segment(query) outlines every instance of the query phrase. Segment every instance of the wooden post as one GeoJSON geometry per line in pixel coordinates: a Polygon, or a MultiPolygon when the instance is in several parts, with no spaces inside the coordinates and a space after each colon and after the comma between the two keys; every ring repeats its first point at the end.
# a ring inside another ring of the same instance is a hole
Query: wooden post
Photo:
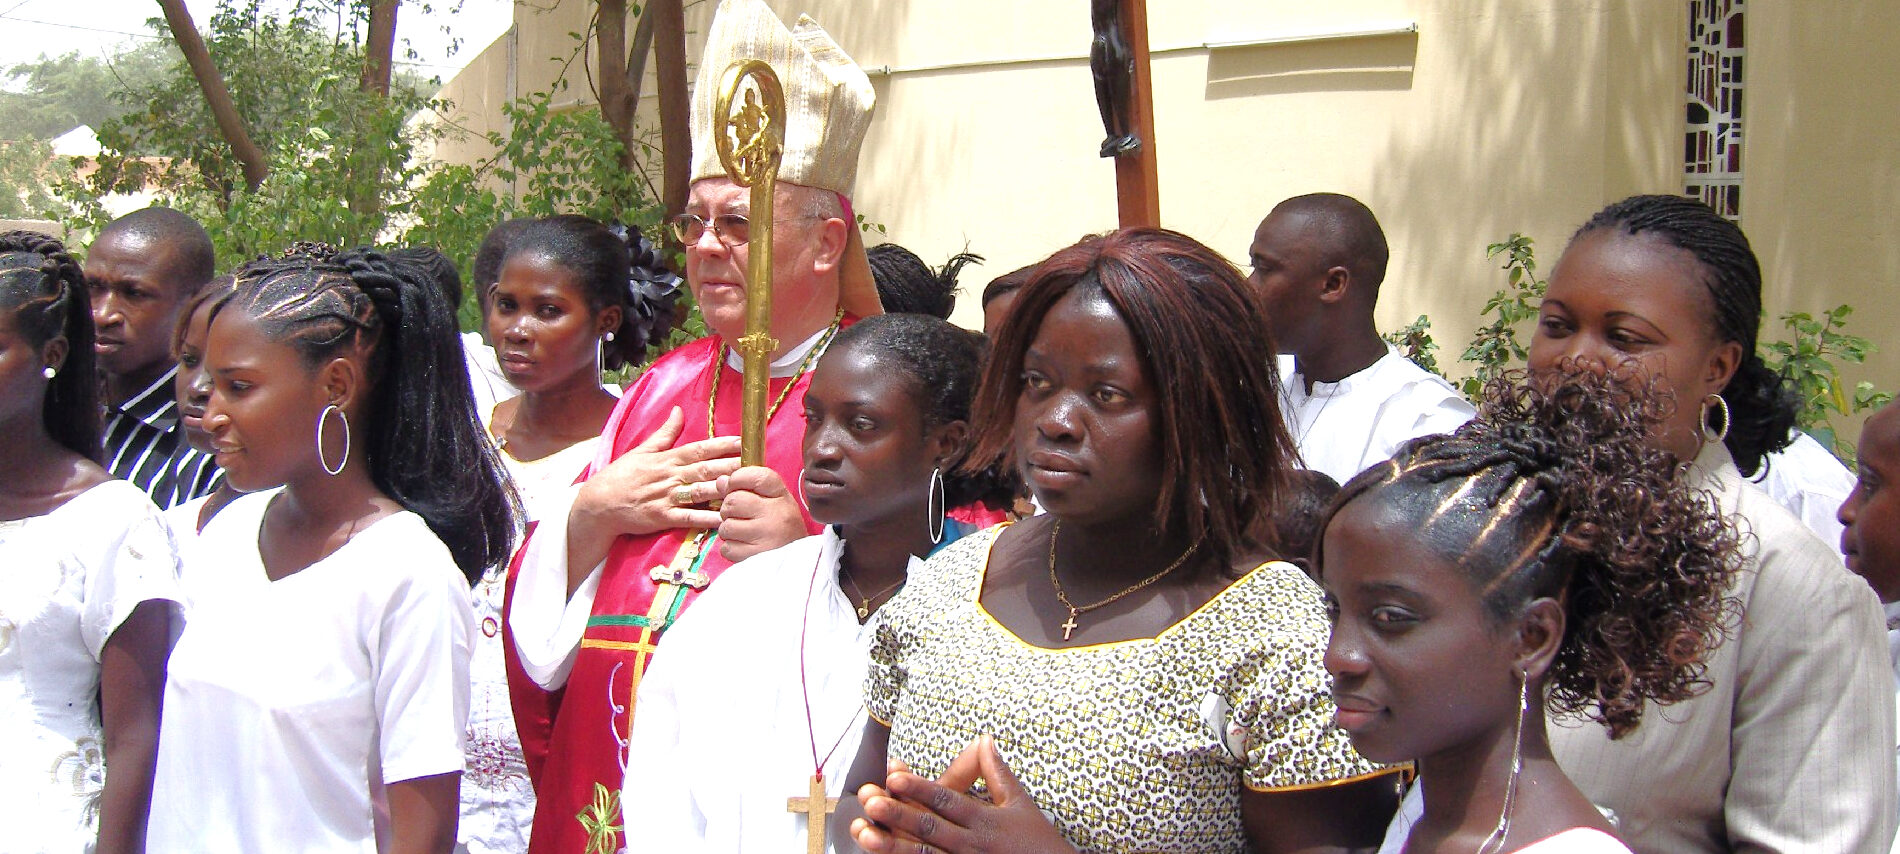
{"type": "Polygon", "coordinates": [[[642,15],[653,15],[655,19],[653,40],[659,95],[663,160],[663,202],[668,218],[683,211],[689,194],[691,166],[690,111],[685,46],[684,21],[682,0],[652,0],[643,11],[642,15]]]}
{"type": "Polygon", "coordinates": [[[1125,39],[1135,58],[1132,91],[1130,97],[1131,132],[1141,140],[1140,148],[1115,158],[1119,221],[1121,227],[1160,226],[1158,175],[1146,4],[1146,0],[1120,0],[1125,39]]]}

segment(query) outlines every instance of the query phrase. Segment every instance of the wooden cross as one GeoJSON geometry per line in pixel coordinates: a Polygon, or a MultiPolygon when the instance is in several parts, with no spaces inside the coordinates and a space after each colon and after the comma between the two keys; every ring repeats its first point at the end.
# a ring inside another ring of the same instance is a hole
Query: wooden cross
{"type": "MultiPolygon", "coordinates": [[[[1094,0],[1091,19],[1097,33],[1091,63],[1107,44],[1115,45],[1100,59],[1128,62],[1128,78],[1111,92],[1103,88],[1103,81],[1098,80],[1098,103],[1104,114],[1105,123],[1121,124],[1120,130],[1110,129],[1111,141],[1115,132],[1127,133],[1140,143],[1112,154],[1106,142],[1102,155],[1114,158],[1120,227],[1160,226],[1158,172],[1148,36],[1146,0],[1094,0]]],[[[1110,73],[1109,67],[1094,68],[1098,75],[1110,73]]]]}
{"type": "Polygon", "coordinates": [[[814,774],[809,781],[808,797],[788,797],[787,806],[788,813],[805,813],[808,822],[807,833],[807,854],[824,854],[826,847],[826,832],[827,816],[836,810],[839,799],[826,797],[825,783],[821,774],[814,774]]]}

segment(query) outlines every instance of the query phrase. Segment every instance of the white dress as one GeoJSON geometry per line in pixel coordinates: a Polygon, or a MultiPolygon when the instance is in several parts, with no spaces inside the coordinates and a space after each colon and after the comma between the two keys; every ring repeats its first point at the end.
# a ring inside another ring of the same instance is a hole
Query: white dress
{"type": "MultiPolygon", "coordinates": [[[[823,764],[827,797],[844,797],[845,779],[856,757],[867,717],[861,696],[879,616],[861,625],[837,578],[843,542],[829,529],[733,565],[665,634],[640,685],[628,752],[631,762],[621,803],[629,838],[641,840],[642,851],[733,853],[806,851],[806,817],[787,811],[787,798],[807,796],[815,751],[823,764]],[[809,724],[804,686],[809,686],[809,724]]],[[[843,820],[828,823],[828,851],[856,851],[843,820]]],[[[909,569],[918,572],[924,563],[913,559],[909,569]]]]}
{"type": "MultiPolygon", "coordinates": [[[[506,677],[502,626],[507,566],[492,567],[471,591],[478,632],[474,640],[469,720],[467,726],[467,765],[461,785],[457,851],[473,854],[517,854],[527,849],[536,802],[512,710],[506,677]]],[[[502,451],[500,455],[527,511],[526,522],[536,521],[549,493],[564,493],[592,457],[598,436],[581,442],[539,460],[521,462],[502,451]]]]}
{"type": "MultiPolygon", "coordinates": [[[[1884,603],[1884,608],[1887,621],[1889,650],[1893,662],[1896,697],[1896,707],[1900,710],[1900,603],[1884,603]]],[[[1900,746],[1896,746],[1896,774],[1897,786],[1900,786],[1900,746]]],[[[1892,850],[1894,854],[1900,854],[1900,834],[1897,834],[1892,850]]],[[[1896,729],[1900,732],[1900,711],[1896,711],[1896,729]]]]}
{"type": "Polygon", "coordinates": [[[143,491],[122,480],[110,480],[84,491],[48,514],[0,523],[0,722],[0,848],[8,852],[90,852],[96,842],[98,810],[105,774],[102,726],[95,700],[101,684],[101,653],[109,638],[139,604],[150,601],[179,602],[177,557],[169,531],[157,508],[143,491]]]}
{"type": "MultiPolygon", "coordinates": [[[[1631,854],[1631,850],[1615,837],[1593,828],[1578,827],[1570,829],[1514,850],[1518,854],[1631,854]]],[[[1376,854],[1403,854],[1411,829],[1423,815],[1424,805],[1421,781],[1409,789],[1388,828],[1382,844],[1376,854]]]]}
{"type": "Polygon", "coordinates": [[[1305,468],[1325,473],[1342,485],[1365,469],[1390,457],[1405,442],[1416,437],[1453,431],[1474,416],[1476,410],[1447,381],[1418,367],[1392,347],[1388,353],[1370,366],[1335,383],[1314,382],[1309,393],[1304,378],[1291,368],[1292,357],[1281,356],[1283,418],[1296,443],[1305,468]]]}
{"type": "Polygon", "coordinates": [[[472,623],[467,583],[444,546],[417,515],[401,511],[365,527],[329,556],[276,582],[266,576],[258,546],[262,517],[279,490],[237,498],[207,525],[185,575],[194,615],[171,657],[148,842],[151,852],[376,851],[390,839],[384,784],[463,770],[472,623]]]}
{"type": "Polygon", "coordinates": [[[1766,472],[1757,471],[1758,485],[1780,504],[1804,522],[1825,543],[1839,551],[1843,527],[1837,517],[1838,510],[1855,485],[1855,475],[1818,441],[1804,433],[1795,430],[1792,443],[1781,451],[1766,455],[1766,472]]]}

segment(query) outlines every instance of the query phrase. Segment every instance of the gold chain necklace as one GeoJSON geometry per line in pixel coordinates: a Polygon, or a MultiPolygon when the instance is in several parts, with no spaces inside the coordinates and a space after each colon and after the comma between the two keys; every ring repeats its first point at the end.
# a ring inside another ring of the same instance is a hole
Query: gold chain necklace
{"type": "Polygon", "coordinates": [[[840,576],[857,596],[861,604],[855,609],[858,620],[862,623],[871,615],[871,602],[894,592],[905,584],[908,578],[901,578],[896,582],[872,595],[866,596],[855,582],[840,560],[840,576]]]}
{"type": "Polygon", "coordinates": [[[1057,520],[1052,526],[1049,550],[1049,563],[1050,579],[1058,600],[1069,612],[1067,620],[1059,626],[1063,629],[1063,640],[1068,641],[1077,625],[1076,619],[1079,615],[1111,604],[1160,580],[1178,569],[1197,552],[1204,540],[1198,540],[1188,547],[1177,559],[1161,570],[1137,583],[1093,604],[1078,607],[1070,601],[1062,587],[1057,574],[1056,547],[1061,522],[1057,520]]]}
{"type": "MultiPolygon", "coordinates": [[[[840,308],[821,339],[809,350],[788,382],[768,409],[766,421],[770,421],[788,397],[800,378],[806,374],[816,359],[839,329],[844,312],[840,308]]],[[[707,409],[707,438],[717,436],[715,414],[721,371],[728,348],[723,343],[714,351],[713,358],[711,387],[707,409]]]]}

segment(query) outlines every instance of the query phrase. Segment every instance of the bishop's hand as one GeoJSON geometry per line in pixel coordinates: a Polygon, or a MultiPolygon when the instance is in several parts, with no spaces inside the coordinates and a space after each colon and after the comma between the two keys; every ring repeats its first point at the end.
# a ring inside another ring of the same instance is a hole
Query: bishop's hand
{"type": "Polygon", "coordinates": [[[939,781],[929,781],[895,764],[886,781],[887,789],[868,784],[857,792],[867,818],[853,821],[852,836],[865,851],[875,854],[938,852],[953,854],[1074,854],[1075,850],[1050,823],[996,751],[993,738],[985,735],[970,744],[953,762],[939,781]],[[986,780],[991,799],[987,802],[964,794],[979,776],[986,780]]]}
{"type": "Polygon", "coordinates": [[[582,484],[569,514],[568,535],[570,590],[604,558],[614,538],[623,535],[641,535],[669,529],[708,529],[721,525],[721,514],[706,504],[719,497],[718,480],[738,470],[739,438],[715,437],[675,447],[685,421],[681,410],[676,406],[659,429],[582,484]]]}
{"type": "Polygon", "coordinates": [[[717,486],[721,502],[718,530],[721,554],[729,561],[737,562],[753,555],[785,545],[807,535],[803,509],[777,472],[765,466],[748,466],[719,479],[717,486]]]}

